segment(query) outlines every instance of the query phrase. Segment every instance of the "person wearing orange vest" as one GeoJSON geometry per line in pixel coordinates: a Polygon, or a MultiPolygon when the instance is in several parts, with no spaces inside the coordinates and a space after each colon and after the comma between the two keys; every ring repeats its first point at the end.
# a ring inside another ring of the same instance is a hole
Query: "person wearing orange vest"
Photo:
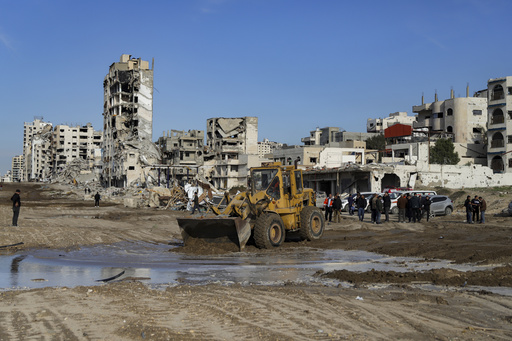
{"type": "Polygon", "coordinates": [[[325,220],[329,222],[331,222],[332,218],[332,208],[334,200],[331,193],[330,195],[329,193],[329,197],[326,198],[324,202],[325,216],[325,220]]]}

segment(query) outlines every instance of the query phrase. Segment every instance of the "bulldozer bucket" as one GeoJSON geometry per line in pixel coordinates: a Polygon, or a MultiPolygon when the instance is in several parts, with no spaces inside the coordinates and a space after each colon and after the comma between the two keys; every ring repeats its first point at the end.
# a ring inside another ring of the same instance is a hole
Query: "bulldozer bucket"
{"type": "Polygon", "coordinates": [[[211,218],[177,218],[178,224],[180,228],[184,243],[186,246],[188,238],[194,238],[201,239],[207,242],[216,243],[235,243],[239,248],[242,251],[251,235],[251,230],[248,218],[246,221],[238,217],[213,217],[211,218]]]}

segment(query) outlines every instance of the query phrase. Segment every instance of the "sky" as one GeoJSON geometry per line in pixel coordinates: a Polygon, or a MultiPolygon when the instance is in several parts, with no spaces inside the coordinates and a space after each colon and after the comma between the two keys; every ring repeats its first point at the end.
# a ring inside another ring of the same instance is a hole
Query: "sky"
{"type": "Polygon", "coordinates": [[[387,117],[392,112],[405,111],[412,115],[412,106],[420,104],[423,93],[427,102],[433,102],[436,90],[440,100],[448,99],[452,88],[457,96],[465,96],[468,83],[471,94],[487,87],[487,79],[512,75],[511,54],[508,20],[512,11],[512,1],[438,0],[421,1],[270,0],[166,0],[138,1],[0,0],[0,59],[3,65],[0,77],[2,132],[0,136],[0,175],[10,169],[12,156],[22,154],[24,122],[32,122],[37,115],[54,124],[83,125],[89,122],[99,131],[103,125],[103,81],[112,63],[118,62],[122,53],[154,63],[153,141],[168,130],[206,130],[207,118],[257,116],[259,121],[258,138],[290,144],[301,144],[301,140],[317,127],[337,127],[349,131],[366,132],[366,119],[387,117]]]}

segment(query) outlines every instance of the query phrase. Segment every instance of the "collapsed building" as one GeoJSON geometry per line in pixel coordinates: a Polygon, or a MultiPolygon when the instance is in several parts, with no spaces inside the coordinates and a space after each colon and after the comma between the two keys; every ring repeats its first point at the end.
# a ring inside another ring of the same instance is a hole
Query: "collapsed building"
{"type": "Polygon", "coordinates": [[[104,80],[104,107],[103,111],[104,123],[103,152],[102,159],[103,163],[102,178],[104,186],[124,187],[129,186],[144,185],[154,177],[143,169],[147,165],[160,163],[160,152],[152,140],[153,92],[153,65],[149,69],[149,62],[133,58],[127,54],[122,54],[119,62],[112,64],[104,80]]]}
{"type": "Polygon", "coordinates": [[[206,141],[207,152],[205,155],[205,166],[210,166],[209,170],[205,171],[205,177],[212,182],[215,187],[220,188],[227,189],[240,186],[246,186],[248,173],[249,168],[259,166],[262,160],[258,155],[258,146],[257,142],[258,134],[258,117],[220,118],[211,118],[207,120],[207,134],[206,141]]]}

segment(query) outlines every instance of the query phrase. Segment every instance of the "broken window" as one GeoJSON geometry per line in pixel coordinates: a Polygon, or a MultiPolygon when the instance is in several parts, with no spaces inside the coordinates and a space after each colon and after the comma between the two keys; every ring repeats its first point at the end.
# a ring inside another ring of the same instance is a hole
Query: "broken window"
{"type": "Polygon", "coordinates": [[[128,170],[135,170],[135,167],[133,166],[129,166],[128,170]]]}
{"type": "Polygon", "coordinates": [[[451,108],[450,107],[447,111],[447,116],[452,116],[453,114],[453,109],[451,108]]]}
{"type": "Polygon", "coordinates": [[[452,126],[448,126],[447,128],[447,132],[449,133],[453,133],[453,127],[452,126]]]}
{"type": "Polygon", "coordinates": [[[482,110],[473,110],[473,115],[482,115],[482,110]]]}
{"type": "Polygon", "coordinates": [[[473,133],[476,133],[481,134],[482,132],[482,128],[475,128],[474,126],[473,131],[473,133]]]}
{"type": "Polygon", "coordinates": [[[508,111],[508,119],[512,119],[512,111],[508,111]]]}
{"type": "Polygon", "coordinates": [[[509,168],[512,168],[512,158],[508,160],[509,168]]]}

